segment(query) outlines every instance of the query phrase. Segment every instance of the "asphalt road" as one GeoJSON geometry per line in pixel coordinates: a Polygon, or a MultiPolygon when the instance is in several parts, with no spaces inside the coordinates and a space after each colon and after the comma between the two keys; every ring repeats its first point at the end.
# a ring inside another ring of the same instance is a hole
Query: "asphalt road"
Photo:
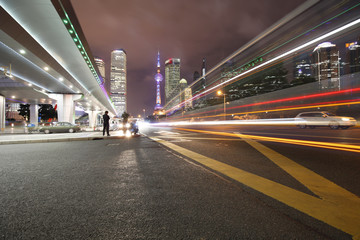
{"type": "MultiPolygon", "coordinates": [[[[218,135],[207,132],[195,132],[170,128],[151,128],[142,130],[147,136],[131,138],[68,142],[0,145],[0,239],[7,239],[350,239],[357,233],[359,184],[355,179],[359,179],[360,167],[358,153],[283,143],[245,140],[237,135],[218,135]],[[329,187],[320,179],[317,185],[324,186],[325,191],[319,190],[307,181],[300,181],[306,174],[297,176],[283,165],[269,160],[268,152],[260,152],[257,143],[271,149],[297,163],[296,172],[303,166],[337,185],[329,187]],[[338,218],[342,211],[346,213],[342,221],[355,222],[348,228],[331,219],[332,210],[338,218]],[[335,210],[331,203],[341,208],[335,210]],[[341,196],[334,194],[334,188],[341,196]],[[352,201],[350,208],[347,200],[352,201]]],[[[227,133],[234,133],[233,129],[227,129],[227,133]]]]}

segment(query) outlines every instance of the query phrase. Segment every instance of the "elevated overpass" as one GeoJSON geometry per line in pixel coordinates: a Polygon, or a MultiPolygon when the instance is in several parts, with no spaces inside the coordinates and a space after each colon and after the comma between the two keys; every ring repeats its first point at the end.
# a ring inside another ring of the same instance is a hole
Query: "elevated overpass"
{"type": "Polygon", "coordinates": [[[90,125],[94,125],[95,118],[98,113],[107,110],[113,115],[117,114],[113,105],[103,85],[104,82],[95,64],[94,58],[69,0],[53,0],[49,1],[37,0],[32,1],[24,0],[0,0],[0,128],[4,129],[5,115],[5,102],[30,103],[31,116],[30,123],[38,124],[37,104],[57,104],[58,120],[63,121],[74,122],[74,110],[76,105],[89,113],[90,125]]]}

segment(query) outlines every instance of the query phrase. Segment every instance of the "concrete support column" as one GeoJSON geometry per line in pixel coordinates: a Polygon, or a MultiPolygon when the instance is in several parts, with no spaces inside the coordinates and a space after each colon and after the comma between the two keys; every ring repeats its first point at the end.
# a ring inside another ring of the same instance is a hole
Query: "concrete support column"
{"type": "Polygon", "coordinates": [[[74,101],[80,99],[82,95],[80,94],[49,94],[49,96],[57,101],[57,107],[58,121],[61,122],[69,122],[74,124],[75,122],[75,106],[74,101]]]}
{"type": "Polygon", "coordinates": [[[85,112],[88,113],[89,121],[89,126],[91,129],[95,129],[94,128],[97,124],[97,119],[98,119],[97,117],[99,113],[102,113],[99,111],[92,111],[90,110],[85,112]]]}
{"type": "Polygon", "coordinates": [[[5,96],[4,98],[1,94],[0,96],[0,131],[3,132],[5,131],[5,109],[6,111],[5,106],[5,96]]]}
{"type": "Polygon", "coordinates": [[[32,124],[36,126],[38,126],[38,114],[39,106],[36,104],[30,104],[30,124],[32,124]]]}

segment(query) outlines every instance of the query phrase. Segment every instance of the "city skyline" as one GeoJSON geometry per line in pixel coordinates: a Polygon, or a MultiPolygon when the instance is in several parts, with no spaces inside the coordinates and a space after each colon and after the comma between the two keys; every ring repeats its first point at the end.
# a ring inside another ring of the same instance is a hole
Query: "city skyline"
{"type": "MultiPolygon", "coordinates": [[[[126,49],[128,58],[128,93],[138,93],[128,95],[128,110],[131,115],[143,114],[143,109],[150,113],[153,108],[156,97],[156,84],[153,77],[156,72],[153,59],[159,49],[164,59],[175,57],[180,58],[182,63],[180,79],[185,78],[191,85],[195,71],[201,72],[202,60],[206,58],[208,70],[262,32],[271,25],[283,17],[305,1],[301,0],[290,1],[278,0],[270,2],[264,0],[255,3],[230,0],[219,2],[214,0],[206,1],[167,1],[161,3],[161,8],[150,2],[122,2],[110,0],[105,2],[87,1],[71,1],[87,40],[94,55],[100,57],[105,61],[105,65],[110,67],[110,52],[114,49],[121,48],[126,49]],[[281,4],[282,8],[273,8],[281,4]]],[[[109,76],[110,68],[106,67],[106,76],[109,76]]],[[[162,95],[164,99],[164,84],[162,84],[162,95]]]]}

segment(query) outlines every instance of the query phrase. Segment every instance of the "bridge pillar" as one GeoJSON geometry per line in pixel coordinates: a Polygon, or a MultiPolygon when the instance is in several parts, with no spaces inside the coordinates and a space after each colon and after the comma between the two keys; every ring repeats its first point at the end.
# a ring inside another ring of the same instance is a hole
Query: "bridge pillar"
{"type": "Polygon", "coordinates": [[[5,130],[5,97],[1,95],[0,96],[0,132],[4,132],[5,130]]]}
{"type": "Polygon", "coordinates": [[[89,127],[92,129],[94,129],[95,125],[96,127],[97,121],[97,117],[100,112],[101,111],[94,111],[88,110],[90,111],[86,111],[84,112],[88,113],[89,121],[89,127]]]}
{"type": "Polygon", "coordinates": [[[38,126],[38,111],[39,107],[38,104],[30,104],[30,124],[35,124],[33,125],[38,126]]]}
{"type": "Polygon", "coordinates": [[[75,101],[81,98],[83,96],[80,94],[49,94],[49,96],[57,101],[57,107],[58,121],[61,122],[69,122],[74,124],[75,122],[75,106],[74,101],[75,101]]]}

